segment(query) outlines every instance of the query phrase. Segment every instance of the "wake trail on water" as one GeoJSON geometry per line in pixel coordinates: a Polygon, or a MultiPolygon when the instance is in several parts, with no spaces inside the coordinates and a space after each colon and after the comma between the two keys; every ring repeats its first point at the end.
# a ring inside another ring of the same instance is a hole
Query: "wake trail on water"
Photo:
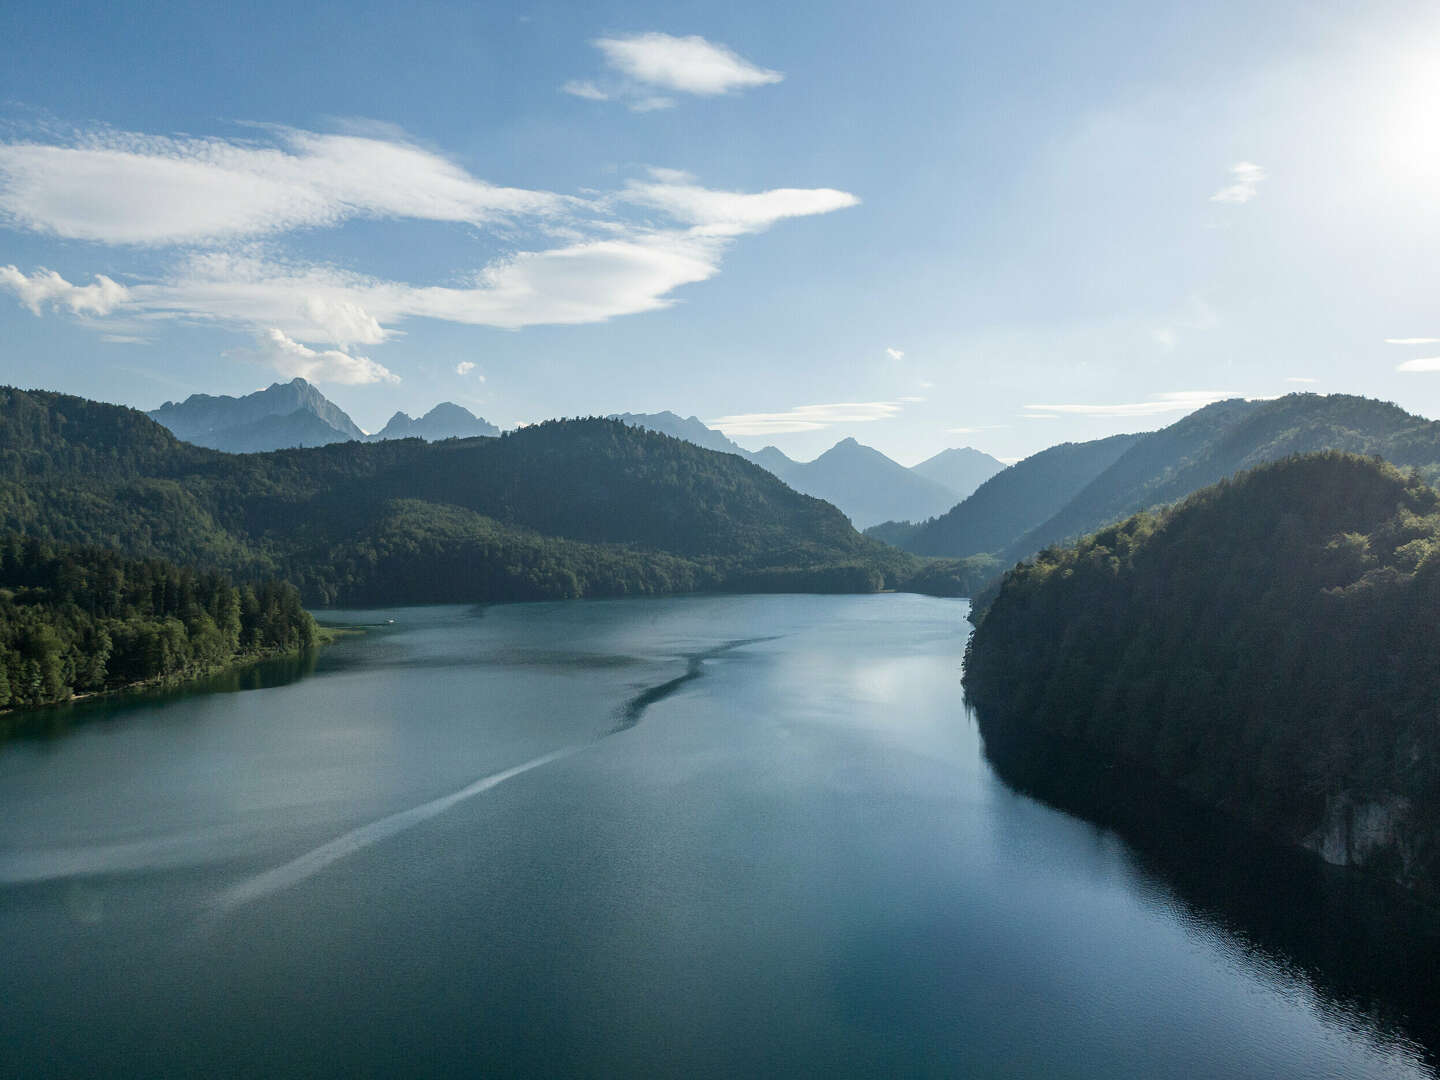
{"type": "Polygon", "coordinates": [[[222,892],[213,903],[212,914],[219,917],[253,902],[297,885],[339,860],[406,831],[515,777],[573,755],[635,726],[650,706],[675,693],[685,684],[701,676],[704,661],[717,658],[743,646],[774,639],[771,636],[729,641],[710,649],[685,656],[686,670],[682,675],[639,692],[617,710],[615,726],[592,742],[570,745],[477,780],[456,791],[411,808],[387,816],[354,829],[286,863],[245,880],[222,892]]]}
{"type": "Polygon", "coordinates": [[[483,793],[514,777],[572,755],[594,744],[578,744],[547,753],[516,766],[477,780],[454,792],[418,806],[393,814],[352,830],[289,862],[246,880],[222,893],[215,904],[219,912],[224,913],[297,884],[337,861],[374,844],[394,836],[443,813],[459,803],[483,793]]]}

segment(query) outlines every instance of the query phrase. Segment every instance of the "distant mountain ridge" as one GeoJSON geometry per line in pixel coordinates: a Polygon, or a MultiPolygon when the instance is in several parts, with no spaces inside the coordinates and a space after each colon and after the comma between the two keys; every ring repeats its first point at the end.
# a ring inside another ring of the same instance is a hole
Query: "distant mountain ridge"
{"type": "Polygon", "coordinates": [[[1140,439],[1108,469],[1081,490],[1052,518],[1012,542],[1001,553],[1001,563],[1012,563],[1054,543],[1071,540],[1147,508],[1173,502],[1236,473],[1297,454],[1336,451],[1380,457],[1396,465],[1421,467],[1433,479],[1440,471],[1440,424],[1408,413],[1394,404],[1353,395],[1294,394],[1275,399],[1255,400],[1235,399],[1214,403],[1140,439]]]}
{"type": "MultiPolygon", "coordinates": [[[[244,581],[277,576],[292,582],[312,604],[490,601],[722,590],[739,591],[863,592],[905,585],[922,567],[914,557],[860,536],[833,505],[796,492],[768,472],[740,458],[604,419],[546,421],[497,438],[357,441],[256,454],[226,454],[184,442],[138,411],[54,393],[0,388],[0,531],[66,544],[87,544],[233,574],[244,581]]],[[[923,587],[954,596],[960,571],[926,566],[923,587]]]]}
{"type": "Polygon", "coordinates": [[[1213,403],[1157,431],[1052,447],[1027,458],[985,482],[970,497],[939,518],[917,524],[889,522],[869,534],[921,555],[963,558],[992,553],[1003,567],[1028,558],[1047,547],[1086,535],[1141,510],[1173,502],[1241,471],[1296,454],[1337,451],[1380,457],[1396,465],[1418,467],[1431,481],[1440,476],[1440,424],[1408,413],[1393,404],[1351,395],[1292,394],[1281,398],[1257,400],[1234,399],[1213,403]]]}
{"type": "Polygon", "coordinates": [[[918,554],[935,555],[962,550],[965,556],[998,552],[1060,511],[1074,494],[1110,466],[1142,436],[1124,434],[1082,443],[1063,443],[1043,450],[990,477],[967,498],[937,518],[916,525],[905,535],[873,530],[876,535],[918,554]]]}
{"type": "Polygon", "coordinates": [[[381,432],[368,436],[347,414],[302,377],[286,383],[278,382],[246,396],[195,394],[181,402],[168,402],[146,414],[186,442],[235,454],[328,445],[337,442],[419,437],[431,442],[448,438],[498,435],[500,429],[452,402],[441,402],[418,420],[398,411],[381,432]]]}
{"type": "Polygon", "coordinates": [[[405,412],[396,412],[381,431],[371,436],[371,440],[418,437],[430,442],[451,438],[464,438],[482,436],[493,437],[501,434],[500,428],[478,417],[463,407],[450,402],[442,402],[421,417],[413,419],[405,412]]]}
{"type": "Polygon", "coordinates": [[[752,453],[693,416],[684,418],[668,411],[654,414],[617,414],[612,417],[630,425],[655,430],[720,452],[737,454],[771,472],[797,490],[835,504],[861,529],[896,518],[925,519],[946,511],[971,493],[978,484],[1006,467],[994,457],[970,448],[946,450],[912,468],[906,468],[879,451],[852,438],[843,439],[811,462],[796,462],[772,445],[752,453]]]}
{"type": "MultiPolygon", "coordinates": [[[[345,412],[331,402],[313,385],[298,377],[287,383],[277,382],[262,390],[242,396],[194,394],[180,402],[167,402],[147,414],[184,441],[216,449],[229,449],[226,445],[233,437],[246,442],[253,441],[254,425],[273,417],[293,417],[298,413],[307,414],[326,426],[319,429],[302,417],[293,426],[302,441],[282,444],[311,446],[350,439],[365,439],[365,434],[345,412]]],[[[271,423],[268,433],[275,438],[287,437],[292,428],[271,423]]]]}
{"type": "Polygon", "coordinates": [[[911,467],[912,472],[938,483],[955,493],[959,499],[967,498],[983,483],[1004,469],[1004,463],[988,454],[970,447],[947,449],[911,467]]]}

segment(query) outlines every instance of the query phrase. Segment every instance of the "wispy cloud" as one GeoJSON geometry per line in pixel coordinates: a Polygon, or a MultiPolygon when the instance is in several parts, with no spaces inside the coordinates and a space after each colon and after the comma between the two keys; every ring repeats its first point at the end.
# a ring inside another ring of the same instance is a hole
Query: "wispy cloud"
{"type": "Polygon", "coordinates": [[[561,91],[570,95],[593,101],[606,101],[610,99],[610,95],[593,82],[586,80],[570,80],[560,87],[561,91]]]}
{"type": "Polygon", "coordinates": [[[782,188],[756,193],[731,192],[709,189],[676,178],[682,175],[675,170],[650,170],[655,182],[630,181],[616,199],[662,211],[674,220],[686,223],[705,234],[722,236],[759,231],[782,219],[828,213],[857,205],[860,199],[850,193],[829,188],[809,189],[782,188]]]}
{"type": "MultiPolygon", "coordinates": [[[[416,147],[401,134],[376,129],[364,134],[322,135],[288,129],[261,129],[254,141],[199,140],[101,132],[63,145],[0,142],[0,220],[25,230],[119,246],[173,247],[170,267],[127,286],[99,274],[91,285],[75,285],[49,270],[0,269],[0,287],[38,314],[49,307],[89,317],[114,316],[98,330],[115,335],[145,334],[166,318],[218,322],[251,334],[278,331],[292,342],[335,347],[344,356],[356,345],[378,346],[398,332],[394,324],[414,317],[512,329],[535,325],[594,323],[671,306],[675,290],[716,276],[730,244],[784,219],[832,212],[858,203],[851,193],[825,188],[733,192],[708,189],[680,170],[658,169],[616,191],[577,197],[489,184],[434,151],[416,147]],[[521,225],[532,228],[534,239],[456,279],[447,266],[444,284],[398,282],[283,257],[281,234],[341,225],[357,216],[419,219],[499,229],[514,243],[521,225]]],[[[318,370],[353,371],[338,362],[318,370]]]]}
{"type": "Polygon", "coordinates": [[[1026,418],[1035,419],[1057,418],[1063,415],[1075,415],[1095,417],[1136,417],[1158,415],[1173,412],[1189,412],[1216,401],[1242,396],[1232,391],[1180,391],[1153,395],[1146,401],[1115,404],[1028,404],[1024,406],[1026,418]]]}
{"type": "Polygon", "coordinates": [[[905,351],[892,347],[887,347],[885,350],[886,355],[893,361],[899,361],[903,359],[905,355],[905,351]]]}
{"type": "Polygon", "coordinates": [[[904,407],[901,401],[873,402],[820,404],[798,406],[782,412],[738,414],[706,420],[706,425],[720,430],[728,436],[757,436],[822,430],[836,424],[869,422],[893,418],[904,407]]]}
{"type": "Polygon", "coordinates": [[[529,215],[554,215],[572,202],[552,193],[491,185],[436,153],[396,139],[317,133],[275,128],[271,142],[148,136],[132,133],[98,132],[65,146],[27,142],[0,144],[0,216],[23,228],[66,238],[113,244],[164,245],[273,235],[297,229],[332,226],[355,217],[405,218],[475,224],[529,215]]]}
{"type": "Polygon", "coordinates": [[[725,94],[736,90],[777,83],[784,78],[782,73],[760,67],[741,57],[726,46],[708,41],[700,36],[677,37],[663,33],[651,32],[595,39],[593,43],[602,53],[608,66],[633,82],[665,91],[704,96],[725,94]]]}
{"type": "Polygon", "coordinates": [[[74,285],[55,272],[41,268],[28,276],[13,265],[0,266],[0,287],[15,294],[23,305],[39,316],[46,307],[62,307],[77,315],[107,315],[126,299],[128,293],[125,287],[104,275],[96,274],[92,285],[74,285]]]}
{"type": "Polygon", "coordinates": [[[459,376],[464,376],[475,370],[476,364],[468,361],[462,361],[456,365],[455,371],[459,376]]]}
{"type": "Polygon", "coordinates": [[[1251,162],[1241,161],[1231,166],[1230,171],[1231,182],[1217,191],[1210,197],[1210,201],[1228,204],[1243,204],[1253,199],[1258,192],[1259,184],[1268,177],[1268,172],[1264,167],[1251,162]]]}
{"type": "Polygon", "coordinates": [[[1288,377],[1284,380],[1288,383],[1297,384],[1313,384],[1318,382],[1317,378],[1309,377],[1288,377]]]}
{"type": "Polygon", "coordinates": [[[315,350],[293,340],[279,330],[271,328],[260,336],[262,354],[277,371],[288,377],[301,377],[313,382],[326,382],[350,385],[360,385],[381,382],[399,383],[399,377],[381,365],[365,357],[351,355],[341,350],[315,350]]]}
{"type": "Polygon", "coordinates": [[[1394,345],[1409,346],[1440,343],[1440,338],[1426,337],[1414,337],[1412,338],[1390,338],[1384,339],[1385,343],[1394,345]]]}
{"type": "Polygon", "coordinates": [[[1396,371],[1409,373],[1432,372],[1440,371],[1440,357],[1430,357],[1428,358],[1419,358],[1406,361],[1397,366],[1396,371]]]}

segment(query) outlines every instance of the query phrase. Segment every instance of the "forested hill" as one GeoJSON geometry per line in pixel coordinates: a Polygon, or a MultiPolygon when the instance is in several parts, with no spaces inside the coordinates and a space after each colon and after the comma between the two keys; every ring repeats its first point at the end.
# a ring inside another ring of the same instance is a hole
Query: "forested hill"
{"type": "MultiPolygon", "coordinates": [[[[922,524],[902,540],[902,546],[918,554],[953,557],[998,552],[1059,511],[1072,496],[1108,468],[1143,436],[1124,434],[1084,443],[1065,443],[1043,450],[990,477],[962,502],[940,516],[922,524]]],[[[891,535],[878,530],[881,538],[891,535]]]]}
{"type": "Polygon", "coordinates": [[[239,662],[303,650],[315,642],[315,626],[293,586],[274,582],[236,587],[221,574],[193,572],[159,560],[133,560],[100,549],[62,548],[12,535],[0,536],[0,708],[41,705],[66,700],[74,694],[97,693],[142,683],[191,677],[239,662]]]}
{"type": "Polygon", "coordinates": [[[1029,556],[1049,544],[1083,535],[1136,511],[1179,499],[1238,471],[1295,454],[1333,450],[1377,456],[1400,466],[1415,466],[1431,476],[1440,468],[1440,424],[1407,413],[1393,404],[1351,395],[1295,394],[1272,400],[1229,400],[1210,405],[1157,432],[1144,436],[1044,524],[1011,542],[999,555],[1005,565],[1029,556]]]}
{"type": "Polygon", "coordinates": [[[309,603],[508,599],[659,592],[712,588],[868,589],[896,583],[918,568],[914,559],[858,535],[834,506],[795,492],[760,467],[659,434],[600,419],[547,422],[505,436],[432,444],[405,439],[236,456],[183,444],[141,413],[55,393],[0,390],[0,528],[66,543],[83,543],[222,570],[250,579],[276,574],[298,584],[309,603]]]}
{"type": "Polygon", "coordinates": [[[1064,771],[1081,753],[1109,767],[1113,785],[1153,775],[1274,835],[1440,894],[1440,619],[1440,499],[1432,488],[1378,460],[1330,453],[1283,460],[1205,489],[1169,511],[1137,515],[1065,549],[1049,549],[1007,574],[969,644],[964,682],[987,741],[1064,771]]]}

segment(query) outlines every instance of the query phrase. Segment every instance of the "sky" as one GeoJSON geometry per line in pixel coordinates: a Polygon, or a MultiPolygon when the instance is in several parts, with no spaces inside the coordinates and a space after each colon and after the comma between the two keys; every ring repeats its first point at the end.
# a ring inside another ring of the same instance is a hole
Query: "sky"
{"type": "Polygon", "coordinates": [[[1058,442],[1161,427],[1213,399],[1305,392],[1366,394],[1440,417],[1440,6],[1424,3],[828,3],[92,4],[10,0],[0,7],[0,381],[149,408],[199,392],[241,394],[296,375],[311,380],[367,430],[450,399],[505,427],[552,417],[669,410],[699,417],[751,449],[771,444],[802,460],[851,435],[909,465],[947,447],[971,445],[1010,461],[1058,442]]]}

